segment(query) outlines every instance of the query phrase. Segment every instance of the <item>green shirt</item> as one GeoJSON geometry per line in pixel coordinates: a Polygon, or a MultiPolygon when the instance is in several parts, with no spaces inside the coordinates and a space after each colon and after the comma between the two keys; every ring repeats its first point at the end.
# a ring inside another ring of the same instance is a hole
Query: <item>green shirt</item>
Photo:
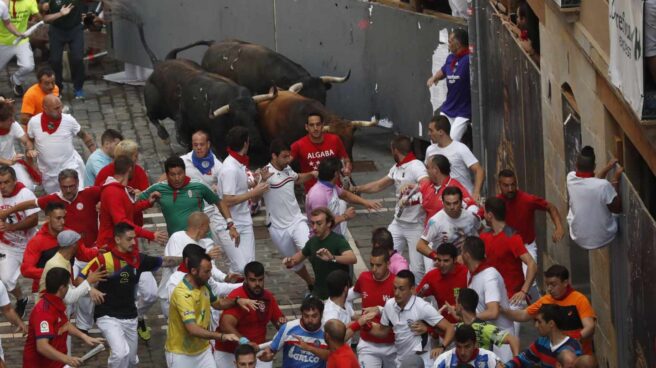
{"type": "Polygon", "coordinates": [[[51,25],[63,30],[69,30],[81,24],[82,22],[82,15],[86,10],[86,5],[80,0],[49,0],[49,7],[48,14],[58,13],[63,6],[70,4],[74,5],[69,14],[59,18],[52,22],[51,25]]]}
{"type": "MultiPolygon", "coordinates": [[[[39,13],[37,1],[35,0],[20,0],[14,1],[10,0],[7,7],[10,22],[14,25],[19,32],[24,33],[27,29],[28,21],[31,16],[39,13]]],[[[16,38],[3,24],[0,28],[0,44],[3,45],[11,46],[16,38]]],[[[29,41],[27,38],[18,43],[22,44],[29,41]]]]}
{"type": "MultiPolygon", "coordinates": [[[[496,326],[487,322],[482,320],[477,319],[470,325],[474,330],[476,334],[478,343],[480,348],[486,349],[492,351],[494,345],[499,347],[504,344],[504,341],[508,333],[501,330],[496,326]]],[[[464,324],[461,322],[456,324],[456,329],[464,324]]]]}
{"type": "Polygon", "coordinates": [[[326,282],[327,277],[333,270],[343,270],[349,273],[349,266],[330,261],[324,261],[317,257],[316,253],[319,249],[324,248],[328,250],[335,256],[342,255],[344,252],[352,250],[349,244],[343,236],[331,231],[331,232],[326,238],[322,240],[315,236],[309,239],[302,251],[303,256],[310,260],[315,276],[315,283],[313,291],[313,295],[318,298],[324,300],[328,298],[328,292],[326,282]]]}
{"type": "Polygon", "coordinates": [[[220,201],[219,196],[203,183],[197,180],[193,179],[186,185],[176,191],[165,181],[154,184],[149,187],[141,194],[140,199],[147,199],[151,193],[156,191],[160,193],[161,197],[159,203],[167,225],[167,232],[171,234],[187,228],[187,220],[190,214],[197,211],[203,211],[205,205],[203,201],[214,204],[220,201]]]}

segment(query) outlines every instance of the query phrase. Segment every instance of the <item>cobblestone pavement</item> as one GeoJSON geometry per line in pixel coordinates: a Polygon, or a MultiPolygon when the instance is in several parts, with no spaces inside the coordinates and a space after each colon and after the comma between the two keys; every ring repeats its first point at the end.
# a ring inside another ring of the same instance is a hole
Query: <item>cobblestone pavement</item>
{"type": "MultiPolygon", "coordinates": [[[[72,100],[72,87],[67,83],[63,98],[65,104],[70,106],[72,114],[86,130],[95,135],[98,145],[101,133],[108,128],[118,129],[128,138],[136,140],[140,146],[140,164],[147,170],[152,182],[162,174],[164,160],[173,153],[181,153],[185,150],[177,145],[167,146],[157,137],[155,129],[148,123],[143,102],[142,88],[105,82],[101,75],[121,70],[121,64],[107,59],[91,68],[85,87],[87,98],[83,101],[72,100]]],[[[256,250],[256,259],[264,263],[266,270],[266,287],[273,292],[286,315],[292,318],[299,314],[298,307],[305,291],[304,283],[294,274],[283,269],[278,252],[272,245],[260,214],[255,220],[256,250]]],[[[356,161],[362,161],[362,169],[352,175],[355,181],[361,183],[386,175],[393,162],[389,152],[389,142],[392,136],[388,130],[376,128],[358,131],[354,153],[356,161]]],[[[350,232],[362,258],[361,266],[368,264],[370,230],[380,226],[387,226],[392,218],[394,202],[389,198],[393,196],[393,191],[389,189],[371,197],[384,199],[385,209],[377,213],[369,214],[364,210],[360,210],[358,216],[349,223],[350,232]]],[[[139,341],[139,367],[162,367],[165,363],[163,347],[166,335],[166,325],[158,305],[154,305],[147,317],[154,336],[149,342],[139,341]]],[[[0,333],[8,367],[20,367],[22,362],[23,337],[13,333],[13,328],[2,318],[0,333]]],[[[164,224],[158,209],[154,207],[146,216],[147,226],[153,227],[157,224],[164,224]]],[[[107,352],[103,352],[89,362],[85,367],[106,367],[107,352]]],[[[73,354],[81,357],[88,349],[79,340],[73,339],[73,354]]],[[[0,83],[0,94],[10,96],[7,72],[0,74],[4,83],[0,83]]],[[[142,244],[142,249],[151,254],[162,254],[162,247],[154,244],[142,244]]],[[[168,120],[163,122],[173,137],[173,122],[168,120]]],[[[79,140],[76,144],[85,159],[88,154],[79,140]]],[[[25,291],[29,290],[30,281],[22,279],[21,284],[25,291]]],[[[99,330],[93,329],[91,335],[99,335],[99,330]]],[[[33,305],[30,301],[26,319],[33,305]]],[[[20,106],[20,100],[16,100],[17,112],[20,106]]],[[[36,81],[33,76],[28,85],[36,81]]],[[[275,332],[270,328],[269,336],[275,332]]],[[[280,355],[276,360],[280,366],[280,355]]]]}

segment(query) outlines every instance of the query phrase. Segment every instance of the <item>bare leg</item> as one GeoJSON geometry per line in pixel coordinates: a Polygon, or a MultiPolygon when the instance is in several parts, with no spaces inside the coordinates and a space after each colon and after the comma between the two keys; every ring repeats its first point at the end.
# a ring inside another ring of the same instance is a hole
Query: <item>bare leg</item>
{"type": "Polygon", "coordinates": [[[309,285],[314,285],[314,279],[309,273],[306,267],[304,265],[301,269],[296,272],[296,274],[300,277],[309,285]]]}

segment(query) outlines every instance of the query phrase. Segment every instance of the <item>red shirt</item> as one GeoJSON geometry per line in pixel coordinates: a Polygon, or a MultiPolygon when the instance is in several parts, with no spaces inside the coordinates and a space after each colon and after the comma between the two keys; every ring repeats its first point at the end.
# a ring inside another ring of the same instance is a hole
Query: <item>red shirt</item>
{"type": "MultiPolygon", "coordinates": [[[[354,291],[362,295],[362,309],[375,306],[384,306],[386,301],[394,297],[394,274],[391,273],[385,280],[379,281],[375,279],[370,271],[361,273],[354,286],[354,291]]],[[[377,343],[391,344],[394,343],[394,333],[390,330],[389,334],[383,339],[373,336],[368,331],[360,330],[361,338],[366,341],[377,343]]],[[[372,322],[380,323],[380,316],[377,316],[372,322]]]]}
{"type": "Polygon", "coordinates": [[[513,199],[509,199],[500,194],[497,197],[504,200],[506,208],[506,224],[516,230],[523,240],[524,244],[530,244],[535,241],[536,236],[535,231],[535,210],[547,211],[548,207],[548,202],[543,198],[517,190],[516,195],[513,199]]]}
{"type": "MultiPolygon", "coordinates": [[[[233,316],[237,319],[237,331],[252,342],[260,344],[265,342],[268,322],[276,324],[280,318],[284,316],[278,305],[276,300],[272,293],[267,290],[263,290],[263,295],[257,299],[265,303],[264,310],[251,311],[247,312],[238,306],[226,310],[222,313],[220,326],[224,317],[228,315],[233,316]]],[[[226,352],[234,353],[238,343],[228,342],[221,343],[218,339],[216,342],[216,349],[226,352]]],[[[243,286],[232,291],[227,297],[233,299],[238,296],[241,298],[250,298],[243,286]]]]}
{"type": "Polygon", "coordinates": [[[66,343],[68,332],[59,333],[61,329],[68,321],[66,314],[66,308],[62,299],[52,294],[45,293],[35,306],[31,313],[29,318],[28,333],[23,352],[23,367],[56,368],[64,367],[64,363],[57,362],[46,358],[37,351],[36,343],[36,339],[47,338],[50,344],[58,351],[67,355],[67,348],[66,343]]]}
{"type": "MultiPolygon", "coordinates": [[[[341,140],[337,135],[330,133],[323,133],[323,143],[314,144],[307,135],[293,143],[291,147],[291,154],[294,160],[298,160],[300,165],[301,172],[304,173],[318,169],[320,162],[324,159],[334,157],[347,159],[348,155],[341,140]]],[[[312,178],[304,183],[306,194],[316,182],[316,178],[312,178]]]]}
{"type": "MultiPolygon", "coordinates": [[[[127,186],[140,191],[145,191],[149,186],[149,180],[146,171],[139,165],[135,163],[132,176],[129,180],[127,186]]],[[[94,185],[97,186],[103,186],[105,183],[107,178],[115,175],[115,169],[114,162],[112,162],[100,170],[97,175],[94,185]]],[[[135,217],[135,223],[140,226],[143,226],[143,213],[138,213],[135,217]]]]}
{"type": "MultiPolygon", "coordinates": [[[[443,275],[439,269],[433,269],[427,273],[425,275],[417,287],[417,295],[426,296],[432,295],[436,300],[439,306],[443,306],[447,302],[452,305],[456,305],[456,298],[460,289],[467,287],[467,279],[468,269],[463,265],[456,262],[453,271],[447,275],[443,275]]],[[[459,321],[445,310],[441,313],[449,322],[454,323],[459,321]]]]}
{"type": "MultiPolygon", "coordinates": [[[[419,183],[422,196],[422,206],[426,213],[425,221],[424,225],[426,225],[429,219],[443,208],[442,194],[445,188],[450,187],[456,187],[462,190],[464,206],[465,209],[476,204],[475,200],[473,199],[468,191],[459,181],[448,176],[440,185],[436,185],[430,180],[425,180],[419,183]]],[[[482,209],[479,209],[478,217],[483,217],[482,209]]]]}
{"type": "Polygon", "coordinates": [[[327,368],[360,368],[357,358],[351,348],[347,343],[330,353],[327,363],[327,368]]]}
{"type": "Polygon", "coordinates": [[[482,232],[479,237],[484,241],[486,258],[489,265],[497,269],[503,278],[509,298],[520,290],[525,280],[520,256],[528,252],[520,236],[516,233],[510,227],[506,226],[504,230],[495,235],[490,231],[482,232]]]}
{"type": "MultiPolygon", "coordinates": [[[[140,212],[145,209],[150,207],[150,203],[146,200],[134,202],[128,193],[126,187],[115,181],[105,184],[102,188],[100,205],[98,238],[96,244],[100,247],[104,247],[109,244],[113,243],[114,238],[113,233],[115,224],[122,222],[128,223],[135,227],[135,232],[138,237],[154,240],[154,233],[139,226],[135,222],[135,214],[140,212]]],[[[138,251],[138,245],[134,248],[138,251]]],[[[135,239],[135,244],[139,243],[135,239]]]]}
{"type": "MultiPolygon", "coordinates": [[[[65,222],[67,227],[79,233],[82,237],[83,244],[89,247],[93,247],[98,235],[98,213],[96,206],[100,200],[101,187],[95,186],[91,187],[87,187],[79,191],[75,198],[70,202],[65,199],[60,192],[53,193],[49,195],[42,196],[37,199],[37,204],[43,211],[50,202],[57,202],[65,204],[66,208],[66,213],[65,222]]],[[[81,261],[87,262],[91,259],[85,259],[81,261]]]]}

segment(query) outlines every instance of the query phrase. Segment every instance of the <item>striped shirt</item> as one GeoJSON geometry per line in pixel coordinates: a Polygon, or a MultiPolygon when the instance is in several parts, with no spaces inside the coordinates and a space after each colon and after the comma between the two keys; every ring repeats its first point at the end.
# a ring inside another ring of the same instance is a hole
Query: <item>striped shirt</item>
{"type": "Polygon", "coordinates": [[[542,368],[554,368],[560,365],[558,361],[558,356],[565,351],[571,351],[577,356],[582,355],[581,345],[574,338],[567,337],[557,344],[553,345],[547,336],[539,338],[526,350],[505,364],[505,368],[533,367],[537,365],[542,368]]]}
{"type": "Polygon", "coordinates": [[[308,331],[304,329],[299,320],[293,320],[282,325],[272,341],[270,347],[272,351],[276,352],[283,348],[283,359],[282,366],[290,368],[325,368],[326,362],[322,360],[317,356],[309,352],[299,348],[295,336],[299,337],[306,342],[320,348],[328,349],[327,345],[324,339],[324,332],[321,328],[315,331],[308,331]]]}

